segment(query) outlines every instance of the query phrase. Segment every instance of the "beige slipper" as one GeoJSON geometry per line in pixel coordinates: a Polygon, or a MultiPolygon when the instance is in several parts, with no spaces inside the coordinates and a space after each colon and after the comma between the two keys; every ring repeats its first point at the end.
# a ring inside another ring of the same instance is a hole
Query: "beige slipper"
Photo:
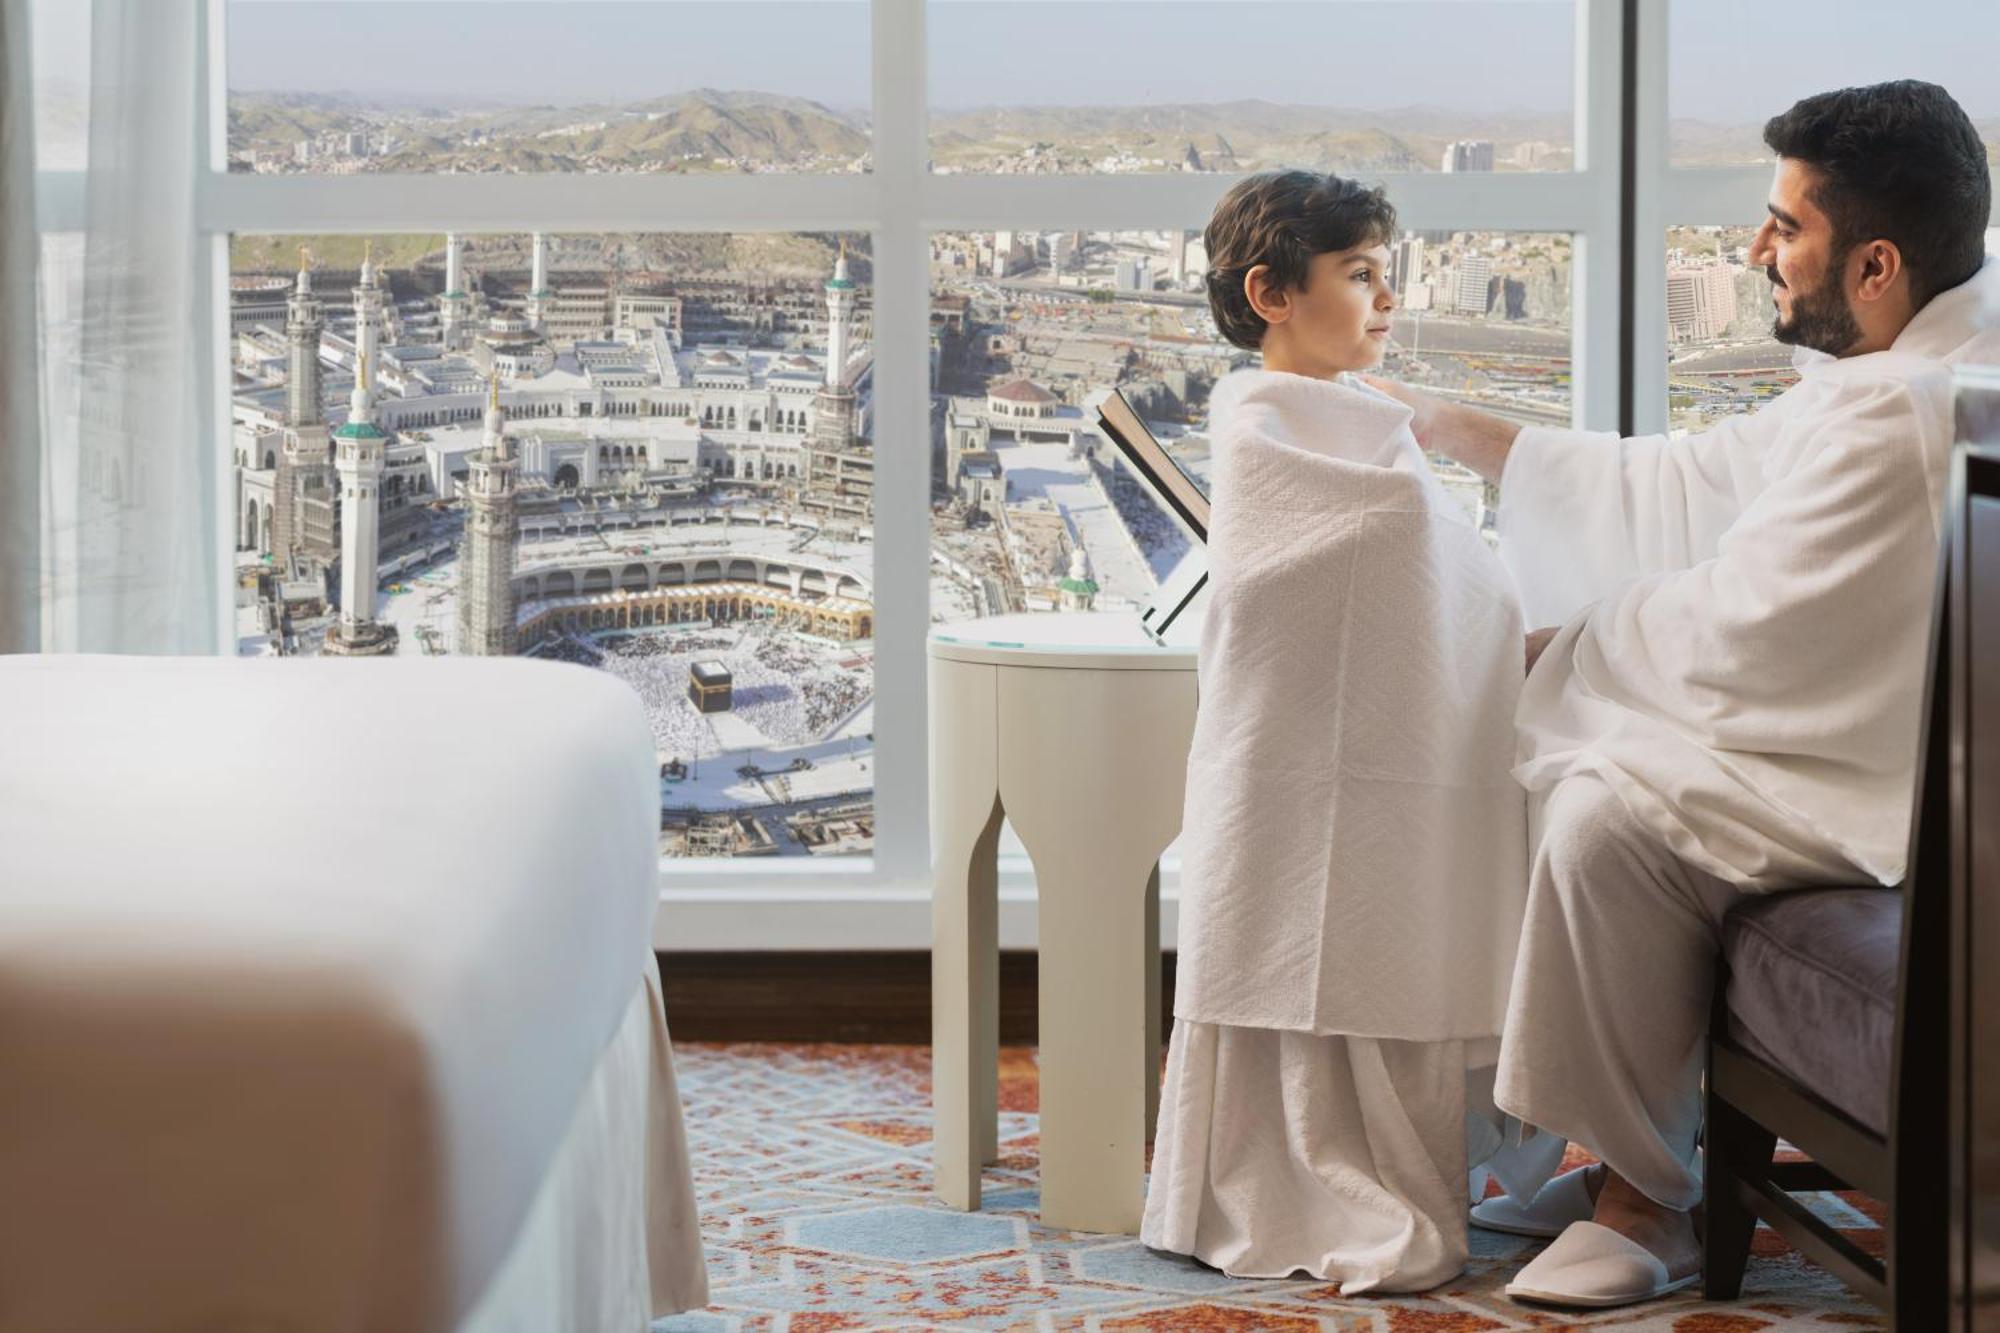
{"type": "Polygon", "coordinates": [[[1610,1308],[1651,1300],[1695,1284],[1700,1274],[1671,1279],[1664,1264],[1647,1249],[1612,1229],[1588,1220],[1572,1223],[1504,1289],[1510,1298],[1576,1308],[1610,1308]]]}

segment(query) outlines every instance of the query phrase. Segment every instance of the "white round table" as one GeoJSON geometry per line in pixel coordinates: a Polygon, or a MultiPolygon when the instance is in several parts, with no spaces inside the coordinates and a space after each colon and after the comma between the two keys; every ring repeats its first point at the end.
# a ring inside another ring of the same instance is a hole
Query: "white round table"
{"type": "Polygon", "coordinates": [[[1161,1041],[1157,858],[1179,831],[1196,696],[1194,648],[1157,646],[1139,627],[1135,613],[1018,614],[939,626],[929,638],[930,802],[934,862],[933,1012],[934,1155],[937,1195],[955,1208],[979,1207],[981,1164],[997,1161],[997,841],[1004,813],[1033,861],[1038,896],[1041,1217],[1046,1224],[1076,1230],[1137,1234],[1143,1206],[1144,1146],[1156,1115],[1161,1041]]]}

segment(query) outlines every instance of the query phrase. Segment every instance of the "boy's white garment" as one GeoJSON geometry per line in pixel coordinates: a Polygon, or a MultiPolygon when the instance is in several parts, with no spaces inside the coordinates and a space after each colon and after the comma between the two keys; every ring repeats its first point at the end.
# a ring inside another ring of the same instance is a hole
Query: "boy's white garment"
{"type": "Polygon", "coordinates": [[[1952,434],[1950,362],[2000,360],[2000,267],[1990,261],[1977,276],[1929,301],[1887,351],[1845,358],[1806,357],[1800,382],[1765,408],[1679,439],[1617,437],[1554,429],[1524,429],[1511,450],[1501,484],[1501,548],[1534,626],[1563,626],[1528,681],[1520,702],[1521,782],[1538,791],[1580,771],[1598,773],[1674,854],[1703,871],[1749,889],[1870,877],[1894,884],[1904,869],[1945,462],[1952,434]]]}
{"type": "Polygon", "coordinates": [[[1304,1272],[1352,1290],[1419,1291],[1453,1277],[1466,1261],[1468,1046],[1494,1057],[1525,894],[1525,796],[1509,775],[1522,662],[1521,620],[1504,571],[1467,516],[1437,484],[1408,430],[1409,409],[1359,385],[1252,370],[1228,375],[1215,390],[1210,596],[1199,656],[1200,701],[1188,773],[1174,1030],[1141,1238],[1246,1277],[1304,1272]]]}
{"type": "Polygon", "coordinates": [[[1175,1017],[1198,1022],[1419,1041],[1482,1037],[1499,1033],[1526,891],[1525,796],[1510,775],[1523,652],[1519,613],[1504,571],[1463,510],[1437,484],[1409,431],[1409,409],[1362,386],[1262,370],[1229,374],[1216,386],[1209,606],[1198,660],[1200,702],[1187,773],[1175,1017]]]}
{"type": "Polygon", "coordinates": [[[1235,1277],[1284,1277],[1298,1271],[1341,1285],[1344,1294],[1425,1290],[1455,1277],[1467,1261],[1467,1056],[1492,1061],[1493,1043],[1378,1040],[1176,1021],[1171,1042],[1141,1240],[1151,1247],[1193,1255],[1235,1277]]]}

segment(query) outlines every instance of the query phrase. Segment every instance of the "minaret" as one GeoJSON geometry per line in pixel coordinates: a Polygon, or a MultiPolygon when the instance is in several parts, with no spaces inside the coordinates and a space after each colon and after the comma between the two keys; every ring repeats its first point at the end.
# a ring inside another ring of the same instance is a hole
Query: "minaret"
{"type": "Polygon", "coordinates": [[[801,486],[804,506],[864,518],[872,511],[872,463],[853,456],[856,392],[844,382],[851,319],[858,295],[848,272],[843,239],[832,277],[825,284],[828,311],[827,358],[824,382],[814,399],[811,433],[807,444],[801,486]]]}
{"type": "Polygon", "coordinates": [[[550,294],[547,287],[547,242],[545,233],[537,232],[533,234],[533,250],[531,282],[526,311],[528,322],[539,331],[542,327],[545,314],[545,304],[550,294]]]}
{"type": "Polygon", "coordinates": [[[364,255],[358,284],[353,290],[356,331],[356,350],[357,364],[365,363],[372,369],[376,362],[375,353],[382,320],[382,295],[372,262],[372,240],[364,240],[364,255]]]}
{"type": "Polygon", "coordinates": [[[287,303],[288,373],[286,427],[274,487],[276,502],[272,518],[272,549],[281,571],[293,557],[305,554],[330,555],[331,530],[320,534],[319,552],[308,539],[302,501],[310,497],[324,504],[328,497],[330,441],[321,403],[322,382],[319,354],[324,321],[323,306],[312,291],[309,252],[301,246],[299,273],[287,303]]]}
{"type": "Polygon", "coordinates": [[[514,655],[518,646],[512,586],[518,530],[515,487],[517,464],[499,403],[499,381],[496,375],[491,381],[482,449],[470,457],[466,490],[469,512],[461,557],[457,651],[470,655],[514,655]]]}
{"type": "Polygon", "coordinates": [[[340,482],[341,561],[341,609],[339,622],[327,636],[325,651],[338,655],[380,655],[394,650],[396,630],[374,621],[379,539],[379,488],[385,465],[386,435],[374,424],[369,383],[371,359],[360,360],[348,420],[333,433],[336,472],[340,482]]]}
{"type": "Polygon", "coordinates": [[[448,349],[455,349],[460,345],[462,332],[468,320],[470,302],[462,280],[459,239],[455,233],[447,233],[445,290],[441,299],[441,328],[443,345],[448,349]]]}
{"type": "Polygon", "coordinates": [[[818,448],[844,450],[851,442],[855,395],[843,380],[848,351],[849,323],[856,300],[855,284],[849,277],[843,239],[833,275],[825,285],[828,314],[827,352],[824,382],[815,399],[814,441],[818,448]]]}
{"type": "Polygon", "coordinates": [[[1091,611],[1099,586],[1092,576],[1087,555],[1083,546],[1073,546],[1067,574],[1058,584],[1061,611],[1091,611]]]}

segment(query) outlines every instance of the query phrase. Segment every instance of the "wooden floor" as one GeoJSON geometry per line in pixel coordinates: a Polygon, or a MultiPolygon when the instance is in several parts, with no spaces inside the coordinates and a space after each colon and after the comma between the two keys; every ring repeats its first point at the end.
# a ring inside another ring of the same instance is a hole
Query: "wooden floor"
{"type": "MultiPolygon", "coordinates": [[[[890,1043],[930,1043],[930,953],[919,951],[876,951],[872,952],[662,953],[659,958],[670,1030],[677,1040],[890,1043]]],[[[1033,1045],[1036,1039],[1037,955],[1030,951],[1003,951],[1000,956],[1000,1041],[1008,1045],[1033,1045]]],[[[1170,1029],[1175,957],[1170,951],[1163,958],[1163,1031],[1170,1029]]]]}

